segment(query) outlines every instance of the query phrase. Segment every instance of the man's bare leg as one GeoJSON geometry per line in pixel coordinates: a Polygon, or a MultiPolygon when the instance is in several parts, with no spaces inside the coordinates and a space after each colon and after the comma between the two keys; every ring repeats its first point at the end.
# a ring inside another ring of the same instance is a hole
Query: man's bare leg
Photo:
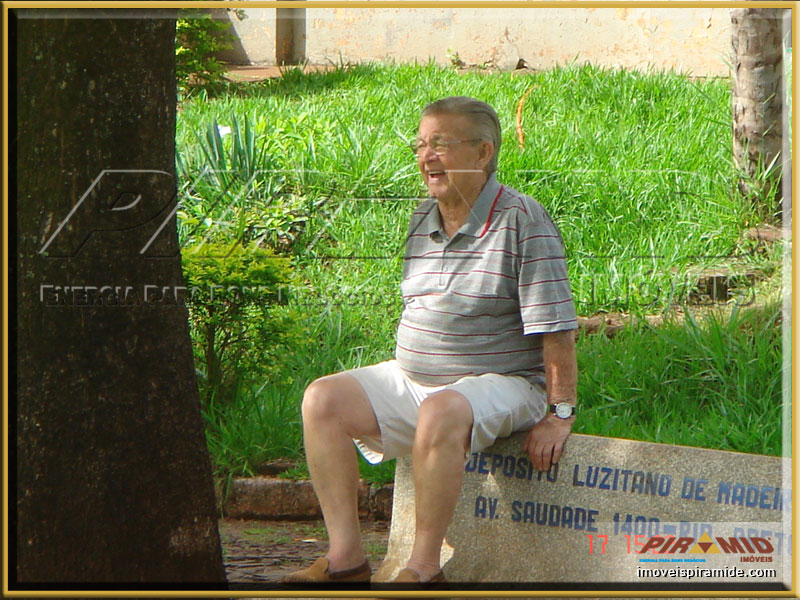
{"type": "Polygon", "coordinates": [[[419,573],[421,581],[426,581],[439,572],[441,546],[458,500],[463,482],[465,454],[469,448],[473,418],[471,407],[465,397],[457,392],[447,390],[430,395],[420,406],[418,426],[412,451],[413,477],[415,486],[416,532],[414,546],[407,567],[419,573]]]}
{"type": "Polygon", "coordinates": [[[332,571],[340,571],[356,567],[365,561],[358,516],[357,495],[359,476],[356,450],[351,438],[363,436],[379,436],[380,432],[374,412],[360,384],[350,375],[338,374],[316,380],[305,391],[302,408],[306,457],[315,492],[320,503],[329,538],[329,550],[327,556],[332,571]]]}

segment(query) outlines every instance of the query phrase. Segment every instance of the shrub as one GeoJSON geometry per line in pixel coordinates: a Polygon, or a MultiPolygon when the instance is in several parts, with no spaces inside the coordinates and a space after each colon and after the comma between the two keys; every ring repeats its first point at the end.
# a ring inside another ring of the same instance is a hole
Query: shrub
{"type": "Polygon", "coordinates": [[[238,387],[269,377],[279,370],[278,357],[282,348],[300,340],[290,314],[275,309],[285,303],[290,275],[289,259],[278,257],[270,250],[253,246],[246,247],[236,243],[210,243],[186,248],[183,252],[183,267],[189,301],[189,311],[201,396],[206,401],[224,402],[236,396],[238,387]]]}
{"type": "MultiPolygon", "coordinates": [[[[179,88],[185,89],[191,85],[213,86],[223,82],[224,65],[216,58],[218,52],[232,47],[233,36],[230,32],[231,23],[215,19],[207,9],[182,9],[176,25],[175,49],[176,59],[176,76],[179,88]]],[[[236,10],[241,19],[245,13],[241,10],[236,10]]]]}

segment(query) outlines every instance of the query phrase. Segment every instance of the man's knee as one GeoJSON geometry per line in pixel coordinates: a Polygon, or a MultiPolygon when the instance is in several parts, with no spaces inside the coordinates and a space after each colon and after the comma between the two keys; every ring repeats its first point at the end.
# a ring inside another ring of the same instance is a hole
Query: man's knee
{"type": "Polygon", "coordinates": [[[304,420],[313,420],[320,419],[325,420],[333,418],[337,415],[340,409],[340,404],[337,400],[336,387],[335,383],[331,381],[331,377],[323,377],[313,381],[306,389],[303,396],[302,407],[301,411],[304,420]]]}
{"type": "Polygon", "coordinates": [[[417,431],[415,442],[419,444],[432,446],[444,443],[456,443],[463,444],[468,447],[473,420],[471,407],[465,397],[459,393],[449,390],[445,390],[431,395],[422,402],[419,409],[417,431]]]}
{"type": "Polygon", "coordinates": [[[346,374],[342,373],[323,377],[312,382],[305,390],[301,410],[304,423],[322,425],[328,428],[339,427],[351,437],[370,436],[379,435],[379,427],[371,404],[357,381],[346,374]]]}

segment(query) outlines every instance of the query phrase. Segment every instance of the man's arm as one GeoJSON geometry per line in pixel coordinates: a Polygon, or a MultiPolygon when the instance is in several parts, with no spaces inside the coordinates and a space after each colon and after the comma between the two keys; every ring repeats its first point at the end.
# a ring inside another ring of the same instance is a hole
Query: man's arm
{"type": "MultiPolygon", "coordinates": [[[[546,379],[547,402],[551,405],[560,402],[567,402],[574,405],[577,401],[577,367],[575,345],[575,330],[570,330],[543,334],[543,348],[546,379]]],[[[535,468],[541,471],[548,471],[552,464],[557,463],[562,453],[565,440],[570,433],[575,416],[563,420],[548,411],[545,417],[530,430],[523,445],[523,449],[528,453],[535,468]]]]}

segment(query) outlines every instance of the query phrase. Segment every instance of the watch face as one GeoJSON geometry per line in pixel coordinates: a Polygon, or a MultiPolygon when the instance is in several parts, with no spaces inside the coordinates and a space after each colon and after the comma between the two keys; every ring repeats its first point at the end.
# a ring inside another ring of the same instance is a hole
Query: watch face
{"type": "Polygon", "coordinates": [[[573,414],[573,406],[566,403],[560,403],[555,406],[555,412],[558,417],[563,419],[571,417],[573,414]]]}

